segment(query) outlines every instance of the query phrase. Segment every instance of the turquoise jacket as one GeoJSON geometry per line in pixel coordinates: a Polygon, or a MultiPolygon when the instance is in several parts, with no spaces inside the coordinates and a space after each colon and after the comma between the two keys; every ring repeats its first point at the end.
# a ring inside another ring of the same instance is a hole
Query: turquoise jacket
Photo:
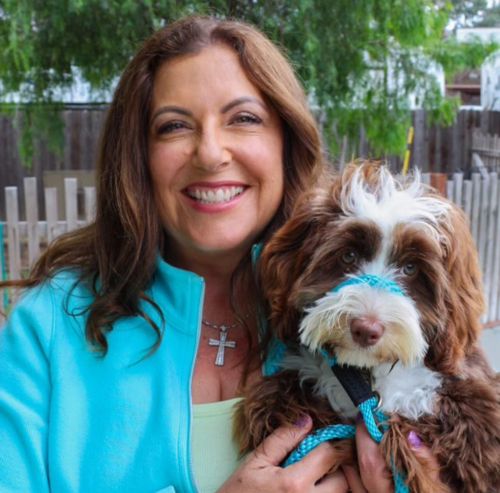
{"type": "Polygon", "coordinates": [[[83,311],[92,297],[80,283],[70,298],[66,296],[77,277],[65,271],[38,287],[28,290],[12,312],[6,325],[0,332],[0,493],[75,493],[123,493],[188,493],[196,491],[191,470],[191,383],[197,349],[204,294],[204,280],[195,274],[175,268],[159,259],[156,274],[148,293],[163,311],[166,322],[164,326],[157,312],[147,303],[143,304],[144,311],[163,329],[163,342],[153,355],[145,357],[156,336],[150,325],[139,317],[122,318],[108,335],[109,351],[105,358],[89,348],[84,335],[86,317],[83,311]]]}

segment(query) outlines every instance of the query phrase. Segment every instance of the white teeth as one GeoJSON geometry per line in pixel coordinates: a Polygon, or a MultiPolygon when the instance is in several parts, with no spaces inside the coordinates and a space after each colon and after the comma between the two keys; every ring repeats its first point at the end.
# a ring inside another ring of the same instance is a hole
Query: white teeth
{"type": "Polygon", "coordinates": [[[244,188],[242,187],[234,187],[220,188],[215,190],[211,189],[189,189],[187,192],[189,196],[203,203],[210,204],[214,204],[227,202],[231,200],[235,197],[243,192],[244,188]]]}

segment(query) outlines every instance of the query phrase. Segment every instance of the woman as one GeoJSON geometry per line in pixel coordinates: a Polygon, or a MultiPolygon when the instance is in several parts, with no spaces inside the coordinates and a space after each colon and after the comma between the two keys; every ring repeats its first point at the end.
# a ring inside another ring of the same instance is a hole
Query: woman
{"type": "MultiPolygon", "coordinates": [[[[191,17],[168,26],[149,38],[125,70],[108,113],[98,165],[98,197],[95,223],[57,239],[42,256],[26,281],[14,284],[29,288],[0,333],[0,491],[167,492],[213,491],[226,480],[220,492],[271,491],[348,491],[347,476],[352,491],[366,491],[354,471],[325,476],[333,459],[329,444],[322,445],[302,462],[283,470],[279,464],[311,429],[307,416],[291,428],[279,429],[239,465],[230,437],[231,408],[242,384],[261,377],[256,303],[259,296],[252,276],[251,245],[265,241],[289,214],[296,196],[319,178],[323,168],[319,135],[302,90],[286,60],[269,40],[246,24],[191,17]]],[[[369,492],[390,491],[391,485],[375,446],[360,427],[359,440],[362,477],[369,492]]]]}

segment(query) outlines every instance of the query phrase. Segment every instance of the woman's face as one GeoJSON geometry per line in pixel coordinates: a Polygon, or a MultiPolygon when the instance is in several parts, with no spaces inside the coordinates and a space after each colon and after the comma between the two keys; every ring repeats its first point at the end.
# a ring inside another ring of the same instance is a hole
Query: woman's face
{"type": "Polygon", "coordinates": [[[266,103],[259,90],[248,80],[235,53],[224,45],[215,45],[205,48],[197,54],[183,56],[167,62],[158,70],[154,82],[149,138],[149,164],[157,207],[169,240],[169,252],[174,256],[185,259],[208,254],[243,254],[274,216],[282,200],[284,182],[283,159],[283,133],[280,119],[274,110],[266,103]]]}

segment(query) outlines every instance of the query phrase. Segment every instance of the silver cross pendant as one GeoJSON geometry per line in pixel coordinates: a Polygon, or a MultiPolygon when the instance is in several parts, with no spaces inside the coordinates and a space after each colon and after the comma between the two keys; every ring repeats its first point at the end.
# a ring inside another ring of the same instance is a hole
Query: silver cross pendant
{"type": "Polygon", "coordinates": [[[236,348],[236,341],[227,341],[227,333],[228,327],[224,325],[221,325],[220,328],[219,340],[210,338],[208,342],[210,346],[218,346],[218,349],[215,361],[215,366],[224,366],[224,356],[225,348],[236,348]]]}

